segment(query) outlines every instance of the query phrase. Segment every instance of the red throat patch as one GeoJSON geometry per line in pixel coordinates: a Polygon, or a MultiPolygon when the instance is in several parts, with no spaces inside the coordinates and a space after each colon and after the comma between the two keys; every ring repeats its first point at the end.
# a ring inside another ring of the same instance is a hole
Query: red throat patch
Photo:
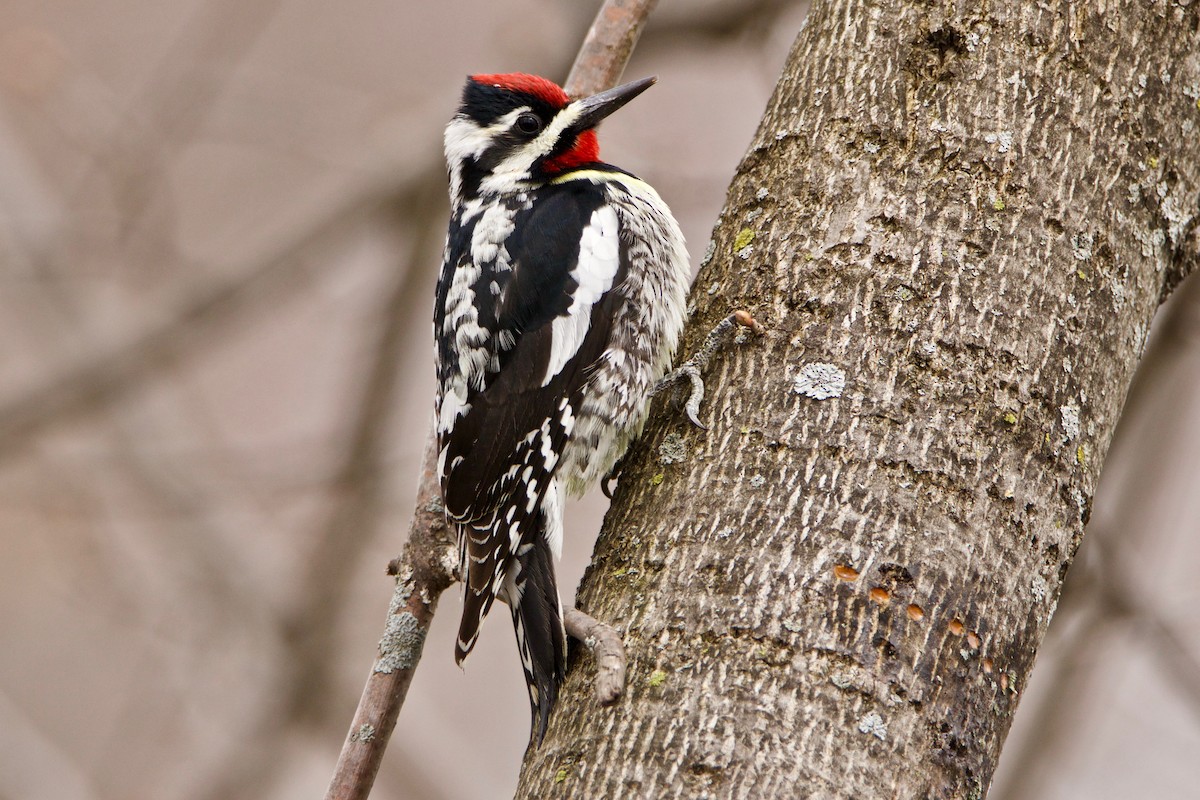
{"type": "Polygon", "coordinates": [[[569,101],[569,97],[563,89],[552,81],[538,76],[522,73],[508,73],[506,74],[482,74],[470,76],[471,80],[481,84],[492,85],[532,95],[557,108],[563,108],[569,101]]]}
{"type": "Polygon", "coordinates": [[[599,160],[599,148],[597,136],[595,130],[586,130],[577,135],[574,146],[559,155],[547,160],[543,164],[543,169],[550,174],[558,174],[599,160]]]}

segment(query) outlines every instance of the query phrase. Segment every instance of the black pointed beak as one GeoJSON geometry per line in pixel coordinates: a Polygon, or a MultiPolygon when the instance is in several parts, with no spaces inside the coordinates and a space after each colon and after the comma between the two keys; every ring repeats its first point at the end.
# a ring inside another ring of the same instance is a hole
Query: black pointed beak
{"type": "Polygon", "coordinates": [[[657,77],[649,77],[627,83],[574,102],[583,111],[572,127],[578,130],[585,130],[595,127],[602,120],[640,94],[656,82],[657,77]]]}

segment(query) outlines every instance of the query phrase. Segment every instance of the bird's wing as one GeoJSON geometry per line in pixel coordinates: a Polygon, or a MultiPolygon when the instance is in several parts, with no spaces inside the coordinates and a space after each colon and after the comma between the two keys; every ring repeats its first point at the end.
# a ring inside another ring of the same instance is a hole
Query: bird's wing
{"type": "MultiPolygon", "coordinates": [[[[574,421],[574,400],[608,345],[611,323],[619,297],[612,289],[620,283],[629,262],[616,211],[604,202],[603,189],[586,180],[546,188],[537,201],[516,210],[505,225],[479,215],[474,225],[493,225],[507,234],[498,248],[474,233],[456,237],[465,244],[447,257],[456,269],[443,271],[435,326],[442,358],[439,415],[440,472],[447,510],[455,521],[481,531],[497,527],[528,508],[532,513],[546,490],[574,421]],[[449,354],[459,356],[447,367],[449,354]]],[[[497,567],[498,547],[515,549],[519,542],[494,541],[495,535],[464,541],[464,560],[481,581],[497,567]]]]}

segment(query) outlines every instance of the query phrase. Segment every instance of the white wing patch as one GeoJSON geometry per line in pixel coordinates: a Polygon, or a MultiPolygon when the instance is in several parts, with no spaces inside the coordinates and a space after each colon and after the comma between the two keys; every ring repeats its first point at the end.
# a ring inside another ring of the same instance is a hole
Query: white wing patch
{"type": "Polygon", "coordinates": [[[578,285],[566,315],[555,318],[552,323],[550,359],[542,386],[546,386],[577,353],[589,329],[592,308],[612,286],[620,264],[620,254],[618,238],[619,225],[616,212],[612,206],[604,205],[596,210],[582,233],[578,260],[570,275],[578,285]]]}
{"type": "Polygon", "coordinates": [[[438,425],[438,433],[444,434],[450,431],[459,417],[465,415],[472,406],[466,402],[464,381],[457,380],[450,386],[448,391],[443,395],[440,403],[438,425]]]}
{"type": "Polygon", "coordinates": [[[543,533],[553,556],[556,560],[561,558],[563,535],[563,506],[560,482],[557,479],[550,481],[542,502],[542,507],[546,523],[545,529],[543,533]]]}

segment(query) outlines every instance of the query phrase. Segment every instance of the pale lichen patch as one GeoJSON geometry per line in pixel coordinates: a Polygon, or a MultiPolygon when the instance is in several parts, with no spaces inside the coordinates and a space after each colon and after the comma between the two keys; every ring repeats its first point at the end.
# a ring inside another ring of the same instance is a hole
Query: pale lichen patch
{"type": "Polygon", "coordinates": [[[887,726],[881,715],[874,711],[870,711],[861,717],[858,723],[858,730],[862,733],[872,735],[881,740],[885,740],[887,736],[887,726]]]}
{"type": "Polygon", "coordinates": [[[1093,233],[1087,232],[1076,233],[1072,240],[1072,252],[1075,259],[1081,261],[1089,260],[1093,256],[1094,238],[1093,233]]]}
{"type": "Polygon", "coordinates": [[[377,673],[389,674],[398,670],[414,669],[418,662],[427,632],[412,613],[406,610],[399,613],[389,614],[384,634],[379,643],[379,656],[373,669],[377,673]]]}
{"type": "Polygon", "coordinates": [[[416,591],[413,568],[407,563],[402,571],[395,576],[396,587],[389,604],[389,616],[399,613],[408,600],[416,591]]]}
{"type": "Polygon", "coordinates": [[[1068,440],[1072,440],[1078,438],[1081,432],[1080,410],[1078,405],[1073,402],[1061,406],[1059,410],[1064,432],[1068,440]]]}
{"type": "Polygon", "coordinates": [[[841,396],[846,384],[846,376],[843,370],[832,364],[821,362],[811,362],[802,367],[799,374],[793,379],[793,392],[818,400],[828,399],[841,396]]]}
{"type": "Polygon", "coordinates": [[[1030,589],[1031,595],[1035,601],[1040,602],[1045,598],[1049,590],[1049,587],[1045,579],[1040,575],[1034,575],[1030,581],[1030,589]]]}
{"type": "Polygon", "coordinates": [[[666,465],[680,463],[686,459],[687,453],[686,442],[680,434],[676,433],[669,433],[664,438],[659,447],[660,463],[666,465]]]}
{"type": "Polygon", "coordinates": [[[987,133],[984,138],[987,143],[996,145],[998,152],[1002,154],[1010,152],[1013,141],[1013,136],[1011,132],[1007,131],[1002,131],[995,133],[987,133]]]}
{"type": "Polygon", "coordinates": [[[1177,245],[1182,242],[1185,233],[1190,226],[1194,217],[1184,210],[1184,205],[1174,193],[1165,196],[1161,195],[1160,212],[1168,224],[1167,234],[1173,244],[1177,245]]]}
{"type": "Polygon", "coordinates": [[[853,677],[847,673],[843,672],[836,672],[831,675],[829,679],[834,686],[840,689],[854,689],[855,685],[853,677]]]}
{"type": "Polygon", "coordinates": [[[1114,309],[1119,312],[1123,307],[1125,302],[1125,288],[1124,284],[1114,277],[1109,283],[1109,287],[1112,297],[1114,309]]]}

